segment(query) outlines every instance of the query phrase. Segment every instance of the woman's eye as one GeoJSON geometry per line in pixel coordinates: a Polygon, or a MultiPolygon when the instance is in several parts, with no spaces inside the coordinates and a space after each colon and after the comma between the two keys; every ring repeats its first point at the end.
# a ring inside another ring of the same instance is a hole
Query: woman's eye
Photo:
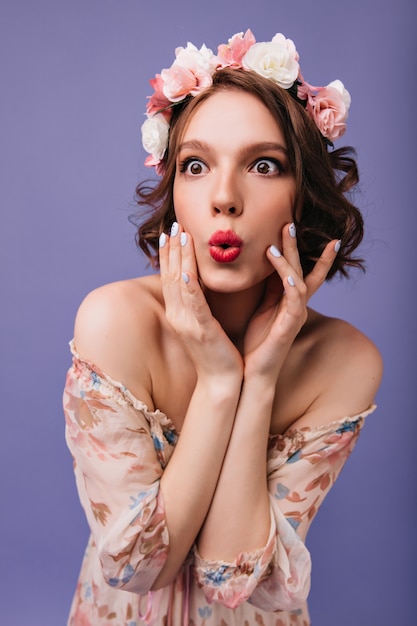
{"type": "Polygon", "coordinates": [[[254,163],[251,169],[255,171],[255,173],[263,175],[272,175],[280,173],[282,169],[281,165],[273,159],[260,159],[254,163]]]}
{"type": "Polygon", "coordinates": [[[193,176],[197,176],[206,172],[207,166],[201,161],[197,159],[187,159],[180,164],[180,171],[189,175],[193,176]]]}

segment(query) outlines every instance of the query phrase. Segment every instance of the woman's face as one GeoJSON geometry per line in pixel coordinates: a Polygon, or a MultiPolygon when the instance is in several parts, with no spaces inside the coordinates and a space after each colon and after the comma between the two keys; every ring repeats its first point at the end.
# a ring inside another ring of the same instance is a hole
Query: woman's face
{"type": "Polygon", "coordinates": [[[193,238],[199,275],[206,288],[220,292],[242,291],[262,281],[273,271],[265,253],[270,244],[281,246],[281,234],[283,226],[292,220],[292,213],[295,197],[295,180],[290,170],[284,135],[271,113],[255,96],[235,89],[216,93],[201,104],[192,115],[183,135],[178,151],[174,184],[174,206],[177,220],[193,238]]]}

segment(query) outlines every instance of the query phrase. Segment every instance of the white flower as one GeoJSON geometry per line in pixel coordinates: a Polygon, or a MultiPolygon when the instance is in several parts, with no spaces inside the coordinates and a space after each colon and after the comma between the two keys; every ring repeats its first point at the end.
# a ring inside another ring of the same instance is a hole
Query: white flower
{"type": "Polygon", "coordinates": [[[142,143],[145,150],[152,155],[155,161],[160,161],[163,157],[168,144],[169,124],[162,114],[157,114],[146,119],[141,128],[142,136],[142,143]]]}
{"type": "Polygon", "coordinates": [[[218,58],[213,53],[211,49],[207,48],[204,43],[201,47],[199,51],[196,46],[189,42],[188,42],[186,48],[180,47],[176,48],[175,52],[176,56],[175,63],[194,71],[198,68],[205,73],[212,75],[214,72],[218,64],[218,58]]]}
{"type": "Polygon", "coordinates": [[[334,88],[338,90],[341,94],[347,111],[349,109],[351,102],[351,97],[349,91],[345,88],[343,83],[339,80],[335,80],[333,81],[326,86],[329,88],[334,88]]]}
{"type": "Polygon", "coordinates": [[[294,44],[291,39],[287,39],[280,33],[275,35],[271,42],[261,42],[253,44],[245,55],[242,62],[245,69],[250,69],[274,82],[284,89],[288,89],[293,85],[299,74],[298,54],[294,44]]]}

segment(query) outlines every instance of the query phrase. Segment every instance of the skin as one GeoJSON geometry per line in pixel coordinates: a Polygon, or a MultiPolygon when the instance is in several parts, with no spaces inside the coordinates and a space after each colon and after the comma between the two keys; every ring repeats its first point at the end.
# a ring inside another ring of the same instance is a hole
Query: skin
{"type": "Polygon", "coordinates": [[[203,557],[231,561],[241,552],[256,550],[266,544],[270,523],[269,500],[266,481],[266,448],[269,433],[283,433],[289,428],[312,427],[361,412],[371,405],[382,374],[381,358],[373,343],[348,323],[326,317],[308,308],[308,301],[324,281],[336,255],[335,240],[327,246],[312,272],[303,280],[296,237],[289,235],[295,186],[287,165],[283,133],[266,107],[252,95],[232,90],[211,95],[194,113],[185,131],[177,161],[174,202],[178,224],[173,234],[162,239],[160,251],[160,274],[106,285],[88,295],[77,312],[74,341],[80,354],[120,381],[152,409],[158,408],[168,415],[181,435],[161,481],[170,538],[170,556],[152,588],[160,588],[173,580],[195,540],[203,557]],[[208,241],[215,230],[234,230],[244,241],[241,255],[231,264],[219,264],[210,257],[208,241]],[[271,244],[281,251],[281,257],[271,253],[271,244]]]}

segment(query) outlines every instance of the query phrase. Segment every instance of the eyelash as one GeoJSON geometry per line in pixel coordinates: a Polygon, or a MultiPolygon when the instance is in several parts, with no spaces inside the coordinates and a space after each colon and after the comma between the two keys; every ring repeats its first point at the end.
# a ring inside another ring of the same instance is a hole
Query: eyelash
{"type": "Polygon", "coordinates": [[[179,163],[179,169],[180,173],[187,173],[186,171],[189,165],[194,162],[198,163],[202,165],[202,167],[207,167],[203,161],[202,160],[195,157],[188,157],[179,163]]]}
{"type": "Polygon", "coordinates": [[[272,164],[276,170],[266,174],[262,174],[257,172],[260,176],[274,176],[282,174],[285,170],[281,162],[278,159],[262,157],[257,159],[250,167],[250,170],[254,169],[258,165],[263,162],[268,164],[268,165],[272,164]]]}
{"type": "MultiPolygon", "coordinates": [[[[256,173],[260,176],[271,177],[279,175],[285,172],[285,168],[279,160],[272,158],[260,157],[250,166],[249,171],[253,169],[258,165],[263,162],[273,165],[276,169],[276,171],[273,171],[266,174],[256,173]]],[[[187,173],[187,169],[191,163],[197,163],[204,167],[208,166],[200,159],[196,157],[188,157],[179,163],[179,169],[180,173],[187,173]]]]}

